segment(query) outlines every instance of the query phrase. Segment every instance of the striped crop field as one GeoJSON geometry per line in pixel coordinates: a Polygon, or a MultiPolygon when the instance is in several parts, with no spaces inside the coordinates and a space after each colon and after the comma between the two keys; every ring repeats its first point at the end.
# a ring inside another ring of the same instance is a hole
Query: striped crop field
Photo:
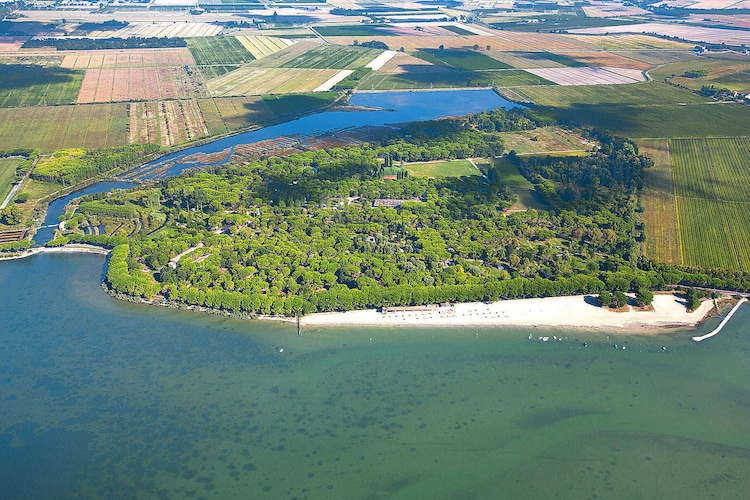
{"type": "Polygon", "coordinates": [[[249,65],[228,73],[208,82],[207,85],[213,96],[220,97],[292,93],[304,93],[311,92],[339,72],[334,69],[266,68],[249,65]]]}
{"type": "Polygon", "coordinates": [[[236,37],[223,37],[197,38],[187,39],[188,47],[194,58],[197,65],[205,78],[210,79],[231,71],[256,59],[236,37]]]}
{"type": "Polygon", "coordinates": [[[317,69],[355,69],[366,65],[381,53],[382,51],[375,49],[345,46],[324,45],[320,45],[281,65],[286,68],[317,69]]]}
{"type": "Polygon", "coordinates": [[[654,160],[654,165],[644,171],[644,186],[641,197],[645,209],[643,215],[645,226],[645,239],[643,243],[642,250],[645,255],[654,261],[682,265],[679,230],[671,160],[668,139],[643,139],[638,142],[640,153],[654,160]]]}
{"type": "Polygon", "coordinates": [[[33,64],[0,64],[0,73],[2,77],[0,81],[0,107],[12,107],[69,104],[75,102],[84,76],[82,71],[63,68],[56,66],[48,66],[33,64]]]}
{"type": "Polygon", "coordinates": [[[745,137],[719,138],[674,139],[670,141],[670,148],[683,261],[684,265],[750,271],[750,137],[745,137]]]}
{"type": "Polygon", "coordinates": [[[255,59],[260,59],[283,49],[292,44],[292,42],[277,37],[259,36],[236,36],[237,40],[250,52],[255,59]]]}

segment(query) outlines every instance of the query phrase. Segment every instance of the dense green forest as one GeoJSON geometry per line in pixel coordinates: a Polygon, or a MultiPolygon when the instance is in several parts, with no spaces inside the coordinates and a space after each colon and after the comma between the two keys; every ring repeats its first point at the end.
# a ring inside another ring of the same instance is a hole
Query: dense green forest
{"type": "Polygon", "coordinates": [[[237,164],[189,174],[132,190],[84,197],[65,225],[78,233],[53,242],[58,245],[70,239],[114,246],[105,283],[116,293],[149,298],[159,294],[173,302],[253,314],[292,315],[394,305],[468,301],[602,292],[641,292],[682,282],[719,279],[677,269],[655,268],[638,254],[637,194],[644,169],[651,165],[632,141],[596,131],[589,134],[600,146],[587,157],[556,158],[511,156],[518,169],[550,200],[553,211],[506,212],[515,198],[493,166],[479,176],[431,179],[406,177],[395,181],[382,178],[383,167],[397,161],[495,156],[504,152],[498,131],[534,128],[536,122],[524,113],[498,110],[465,118],[410,124],[381,142],[272,158],[248,164],[237,164]],[[81,229],[105,223],[108,236],[83,235],[81,229]],[[133,228],[127,239],[116,228],[133,228]]]}

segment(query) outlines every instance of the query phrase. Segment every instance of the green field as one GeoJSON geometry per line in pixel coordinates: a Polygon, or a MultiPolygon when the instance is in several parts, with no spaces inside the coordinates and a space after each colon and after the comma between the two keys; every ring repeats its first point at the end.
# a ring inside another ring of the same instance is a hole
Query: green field
{"type": "Polygon", "coordinates": [[[423,162],[417,162],[405,164],[404,167],[412,177],[425,177],[429,178],[444,177],[455,177],[481,175],[480,173],[469,160],[460,159],[460,160],[423,162]]]}
{"type": "Polygon", "coordinates": [[[16,167],[25,159],[15,158],[0,158],[0,203],[2,202],[10,191],[15,180],[16,167]]]}
{"type": "Polygon", "coordinates": [[[645,209],[643,213],[643,221],[645,225],[645,239],[642,245],[642,252],[649,258],[659,262],[682,265],[682,260],[677,215],[677,208],[674,193],[674,185],[670,152],[668,139],[641,139],[638,144],[641,153],[654,161],[654,165],[644,171],[644,187],[641,194],[641,199],[645,209]]]}
{"type": "Polygon", "coordinates": [[[683,259],[683,264],[692,266],[750,271],[750,137],[735,137],[734,138],[676,139],[669,141],[683,259]]]}
{"type": "Polygon", "coordinates": [[[708,86],[713,85],[718,88],[723,88],[744,93],[750,91],[750,61],[745,57],[739,57],[735,54],[718,54],[716,55],[708,55],[686,61],[669,64],[653,70],[649,74],[654,80],[667,80],[694,90],[700,90],[703,85],[708,86]],[[708,71],[708,75],[691,78],[685,75],[696,70],[708,71]]]}
{"type": "Polygon", "coordinates": [[[69,147],[84,147],[90,149],[128,144],[127,113],[126,102],[115,104],[95,104],[56,106],[41,106],[18,108],[0,108],[0,149],[25,148],[36,148],[48,152],[69,147]]]}
{"type": "Polygon", "coordinates": [[[2,77],[0,81],[0,107],[12,107],[69,104],[75,102],[84,76],[84,71],[66,69],[55,66],[46,66],[30,64],[0,64],[0,73],[2,77]]]}
{"type": "Polygon", "coordinates": [[[392,74],[376,72],[372,72],[361,80],[358,89],[366,90],[421,89],[428,88],[455,88],[478,87],[511,87],[535,85],[556,85],[544,79],[522,70],[505,70],[481,72],[454,70],[436,66],[426,70],[422,68],[404,73],[392,74]]]}
{"type": "Polygon", "coordinates": [[[732,103],[721,104],[688,91],[656,82],[647,82],[638,84],[620,85],[570,86],[552,86],[526,87],[514,89],[521,96],[549,109],[558,118],[571,125],[585,125],[600,128],[633,138],[717,137],[738,136],[747,133],[750,120],[750,108],[732,103]]]}
{"type": "Polygon", "coordinates": [[[351,26],[316,26],[314,30],[322,36],[326,37],[343,36],[350,37],[354,36],[361,37],[387,36],[393,34],[389,26],[385,25],[368,25],[358,26],[355,25],[351,26]]]}
{"type": "Polygon", "coordinates": [[[282,67],[289,68],[318,69],[355,69],[359,67],[364,66],[378,56],[382,51],[375,49],[345,46],[325,45],[320,45],[306,52],[283,64],[282,67]]]}
{"type": "Polygon", "coordinates": [[[413,54],[424,60],[434,64],[463,70],[476,71],[498,69],[510,69],[511,66],[502,62],[477,52],[465,50],[456,50],[448,49],[444,50],[434,49],[422,49],[413,54]]]}
{"type": "Polygon", "coordinates": [[[190,38],[186,40],[190,51],[205,78],[211,79],[233,70],[242,65],[255,60],[253,56],[243,45],[240,41],[232,36],[220,37],[190,38]]]}
{"type": "Polygon", "coordinates": [[[202,116],[211,135],[219,135],[268,121],[273,118],[273,113],[260,97],[237,97],[235,98],[224,98],[202,99],[198,100],[202,116]]]}

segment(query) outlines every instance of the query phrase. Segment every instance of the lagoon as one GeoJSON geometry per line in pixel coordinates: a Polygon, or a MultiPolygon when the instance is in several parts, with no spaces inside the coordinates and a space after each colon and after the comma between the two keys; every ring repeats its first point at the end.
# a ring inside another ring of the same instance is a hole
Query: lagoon
{"type": "MultiPolygon", "coordinates": [[[[690,331],[653,336],[550,331],[565,341],[548,343],[527,340],[529,330],[496,328],[432,329],[306,329],[299,338],[293,325],[247,321],[118,301],[99,289],[104,257],[85,255],[39,255],[0,265],[0,351],[3,361],[0,367],[0,495],[4,498],[206,497],[211,498],[455,498],[520,497],[609,498],[742,497],[750,487],[750,471],[749,307],[742,307],[719,336],[697,345],[689,340],[690,331]],[[614,341],[628,350],[613,349],[614,341]]],[[[703,326],[706,332],[719,321],[714,317],[703,326]]]]}

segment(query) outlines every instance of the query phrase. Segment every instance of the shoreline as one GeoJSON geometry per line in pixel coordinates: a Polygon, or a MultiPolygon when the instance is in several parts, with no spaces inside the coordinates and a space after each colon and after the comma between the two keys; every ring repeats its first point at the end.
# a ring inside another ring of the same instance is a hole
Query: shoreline
{"type": "Polygon", "coordinates": [[[7,255],[0,255],[0,261],[9,260],[15,260],[27,258],[35,255],[49,253],[66,253],[91,254],[108,255],[111,251],[105,248],[86,244],[69,244],[59,247],[34,247],[21,252],[12,253],[7,255]]]}
{"type": "MultiPolygon", "coordinates": [[[[470,303],[460,303],[447,307],[419,308],[392,308],[393,311],[379,312],[375,309],[333,313],[316,313],[300,317],[300,326],[305,327],[322,327],[343,326],[366,327],[447,327],[451,328],[472,327],[556,328],[570,330],[598,331],[612,333],[656,333],[695,328],[702,323],[714,307],[713,301],[705,300],[696,311],[688,312],[683,301],[672,294],[654,296],[653,311],[640,311],[629,307],[627,311],[611,311],[600,307],[594,303],[595,295],[588,295],[506,300],[489,303],[476,302],[470,303]]],[[[259,319],[269,320],[273,318],[264,317],[259,319]]],[[[289,321],[297,320],[284,318],[289,321]]]]}
{"type": "MultiPolygon", "coordinates": [[[[542,328],[615,333],[652,334],[697,328],[710,314],[714,307],[713,300],[704,300],[696,311],[688,312],[682,299],[673,294],[658,294],[653,297],[652,310],[638,310],[629,306],[627,311],[613,311],[596,305],[596,294],[555,297],[503,300],[490,303],[479,302],[457,303],[452,305],[384,308],[383,312],[374,309],[339,312],[313,313],[299,318],[299,327],[359,327],[462,328],[481,327],[542,328]]],[[[297,318],[263,315],[251,315],[182,304],[130,299],[114,294],[110,294],[121,300],[229,316],[244,319],[256,319],[260,321],[297,323],[297,318]]],[[[108,255],[110,250],[97,246],[85,244],[71,244],[60,247],[35,247],[20,253],[0,257],[0,261],[20,259],[43,253],[70,253],[108,255]]]]}

